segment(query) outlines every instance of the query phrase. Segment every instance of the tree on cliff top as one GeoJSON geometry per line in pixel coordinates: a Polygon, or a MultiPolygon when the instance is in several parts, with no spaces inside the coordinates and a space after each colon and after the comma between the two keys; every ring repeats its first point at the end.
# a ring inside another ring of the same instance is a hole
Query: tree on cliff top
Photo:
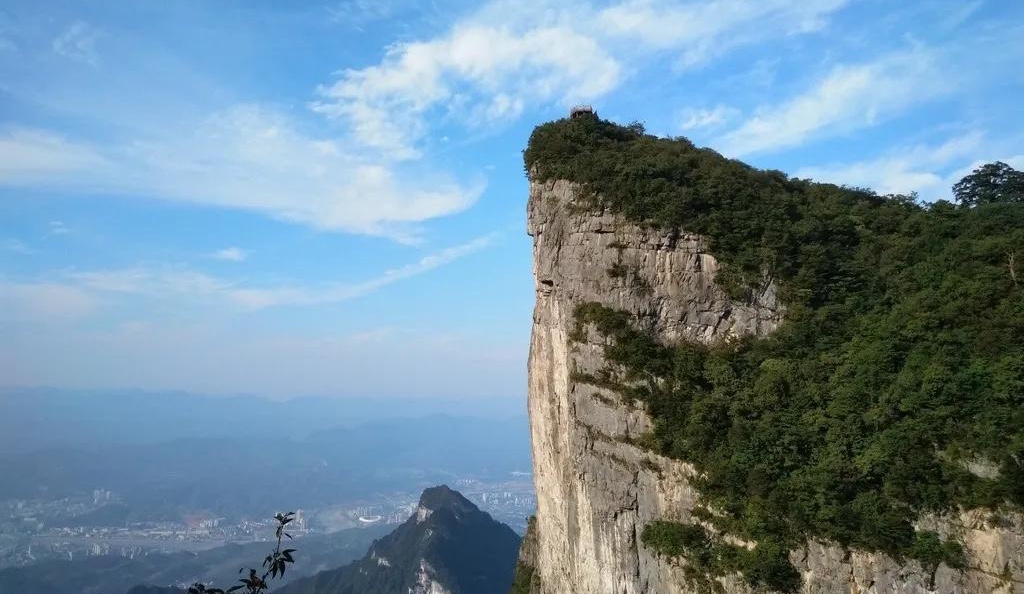
{"type": "Polygon", "coordinates": [[[983,204],[998,203],[1019,203],[1024,202],[1024,173],[1016,170],[1005,163],[997,161],[980,166],[953,186],[953,191],[956,201],[963,206],[971,207],[983,204]]]}
{"type": "Polygon", "coordinates": [[[959,209],[946,201],[920,203],[911,196],[880,196],[869,190],[817,183],[751,167],[682,139],[657,138],[593,117],[539,125],[523,157],[532,180],[566,179],[581,185],[574,207],[614,213],[672,237],[684,232],[702,235],[721,266],[713,280],[735,300],[748,303],[767,280],[776,283],[785,321],[771,335],[705,344],[666,344],[644,319],[595,301],[577,306],[575,336],[601,335],[607,366],[596,374],[577,374],[574,379],[618,392],[625,403],[641,402],[654,420],[652,433],[637,440],[645,447],[696,466],[702,506],[694,510],[706,534],[685,525],[649,524],[641,536],[647,547],[704,566],[703,576],[740,572],[752,585],[778,591],[798,590],[801,578],[788,556],[811,537],[918,561],[926,568],[964,566],[960,542],[918,528],[921,515],[987,507],[997,519],[1003,511],[1024,509],[1024,291],[1018,263],[1024,243],[1024,201],[1020,173],[999,162],[982,167],[956,186],[959,209]],[[976,459],[998,466],[998,474],[976,474],[971,468],[976,459]],[[732,545],[729,536],[758,543],[752,550],[732,545]]]}

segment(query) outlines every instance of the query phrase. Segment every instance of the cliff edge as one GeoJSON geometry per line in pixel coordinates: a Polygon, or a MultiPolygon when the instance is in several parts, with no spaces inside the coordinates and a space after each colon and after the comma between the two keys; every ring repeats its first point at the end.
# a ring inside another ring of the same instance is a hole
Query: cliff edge
{"type": "MultiPolygon", "coordinates": [[[[714,504],[702,496],[699,466],[670,455],[651,441],[659,423],[643,403],[626,396],[608,370],[621,367],[607,355],[613,340],[579,319],[580,307],[595,305],[626,314],[634,328],[664,345],[689,343],[711,347],[771,336],[787,321],[787,309],[778,280],[767,268],[739,299],[715,280],[723,266],[713,253],[710,238],[680,228],[644,222],[601,201],[592,185],[543,173],[529,161],[528,232],[532,236],[536,298],[529,358],[529,407],[538,509],[519,563],[533,574],[524,582],[534,594],[615,593],[749,592],[767,589],[735,570],[695,576],[700,566],[685,554],[671,556],[644,544],[644,529],[660,520],[705,527],[738,550],[752,550],[757,544],[742,534],[731,535],[713,527],[714,504]]],[[[803,592],[922,592],[1024,592],[1024,522],[1017,510],[1002,510],[995,519],[990,507],[958,507],[921,514],[915,526],[959,545],[963,563],[929,562],[876,550],[867,550],[810,534],[785,554],[799,578],[794,589],[803,592]]],[[[650,377],[653,387],[662,379],[650,377]]]]}

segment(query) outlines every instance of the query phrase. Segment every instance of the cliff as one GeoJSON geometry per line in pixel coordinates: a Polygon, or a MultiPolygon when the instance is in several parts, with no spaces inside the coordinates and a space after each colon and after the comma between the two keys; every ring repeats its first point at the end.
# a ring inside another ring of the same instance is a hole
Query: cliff
{"type": "MultiPolygon", "coordinates": [[[[536,297],[529,360],[529,407],[538,509],[520,557],[520,573],[533,572],[524,582],[534,594],[599,593],[679,593],[709,590],[744,593],[756,589],[737,571],[695,577],[695,562],[684,555],[665,555],[643,544],[644,528],[661,520],[709,527],[707,508],[713,508],[698,489],[702,475],[690,461],[668,456],[649,442],[658,425],[643,403],[628,397],[607,376],[617,363],[608,357],[609,338],[578,319],[579,307],[592,303],[627,314],[634,326],[661,344],[721,345],[749,337],[770,337],[787,321],[787,304],[775,279],[767,273],[746,296],[736,299],[715,280],[723,265],[711,250],[712,239],[676,227],[646,223],[595,199],[595,187],[543,173],[528,159],[530,178],[527,231],[532,235],[536,297]]],[[[914,526],[960,544],[965,562],[957,569],[939,561],[930,565],[904,556],[850,546],[811,533],[788,551],[788,560],[799,574],[799,592],[846,592],[1024,592],[1024,519],[1014,510],[995,514],[987,507],[954,507],[920,515],[914,526]]],[[[721,537],[741,549],[755,546],[751,540],[722,533],[721,537]]]]}

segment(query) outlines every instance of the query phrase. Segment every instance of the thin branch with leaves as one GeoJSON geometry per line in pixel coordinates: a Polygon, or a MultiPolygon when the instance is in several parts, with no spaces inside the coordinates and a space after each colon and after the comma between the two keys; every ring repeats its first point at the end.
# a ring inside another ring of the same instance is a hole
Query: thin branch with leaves
{"type": "Polygon", "coordinates": [[[277,523],[275,534],[277,541],[274,550],[264,559],[263,564],[264,571],[260,573],[257,569],[244,567],[239,570],[240,575],[248,570],[248,577],[238,579],[240,583],[226,590],[218,588],[208,588],[203,584],[195,583],[188,589],[187,594],[225,594],[241,591],[245,594],[261,594],[269,592],[268,580],[283,577],[289,564],[294,563],[293,553],[295,549],[282,549],[282,538],[292,539],[291,535],[285,531],[285,527],[294,520],[295,512],[277,513],[274,518],[277,523]]]}

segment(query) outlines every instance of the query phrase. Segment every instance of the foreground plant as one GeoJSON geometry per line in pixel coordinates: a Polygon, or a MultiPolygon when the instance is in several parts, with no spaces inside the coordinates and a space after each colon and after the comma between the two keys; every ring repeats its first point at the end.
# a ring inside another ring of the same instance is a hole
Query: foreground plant
{"type": "Polygon", "coordinates": [[[261,594],[269,591],[268,580],[283,577],[289,564],[294,562],[292,554],[296,549],[281,549],[283,537],[292,538],[285,530],[286,525],[294,520],[295,512],[277,513],[274,518],[277,523],[276,530],[277,543],[273,551],[264,560],[262,566],[265,570],[261,573],[255,568],[240,568],[239,573],[249,572],[247,577],[239,579],[240,584],[227,589],[213,588],[208,588],[203,584],[195,583],[188,589],[187,594],[224,594],[241,591],[247,594],[261,594]]]}

